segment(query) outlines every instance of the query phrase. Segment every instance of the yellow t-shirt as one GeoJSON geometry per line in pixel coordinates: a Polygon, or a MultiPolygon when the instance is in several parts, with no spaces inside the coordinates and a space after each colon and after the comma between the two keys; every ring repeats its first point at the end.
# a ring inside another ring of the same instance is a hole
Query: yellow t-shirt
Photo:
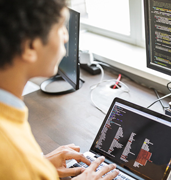
{"type": "Polygon", "coordinates": [[[20,110],[7,105],[0,102],[0,180],[59,180],[56,170],[52,164],[46,159],[41,155],[41,150],[34,138],[27,120],[28,118],[28,110],[25,106],[24,110],[20,110]]]}

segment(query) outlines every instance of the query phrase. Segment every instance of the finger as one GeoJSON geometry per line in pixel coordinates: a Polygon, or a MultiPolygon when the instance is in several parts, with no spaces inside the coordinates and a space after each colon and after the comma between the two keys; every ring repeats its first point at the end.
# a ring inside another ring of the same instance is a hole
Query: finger
{"type": "MultiPolygon", "coordinates": [[[[106,175],[105,176],[103,179],[104,180],[113,179],[119,174],[119,170],[115,169],[113,172],[109,173],[106,175]]],[[[118,180],[120,180],[119,178],[118,180]]]]}
{"type": "Polygon", "coordinates": [[[106,157],[102,156],[96,159],[96,160],[91,163],[90,168],[94,170],[95,171],[100,164],[106,159],[104,158],[106,157]]]}
{"type": "Polygon", "coordinates": [[[75,145],[76,144],[70,144],[66,146],[78,152],[80,152],[80,147],[75,145]]]}
{"type": "Polygon", "coordinates": [[[67,145],[61,146],[56,149],[53,151],[45,155],[45,157],[49,157],[48,158],[53,156],[60,152],[65,151],[63,152],[70,151],[74,151],[79,152],[80,151],[80,147],[78,146],[73,145],[75,144],[71,144],[67,145]]]}
{"type": "Polygon", "coordinates": [[[91,163],[82,153],[79,153],[75,151],[67,151],[66,153],[65,151],[64,159],[67,160],[74,159],[79,162],[83,162],[87,164],[88,165],[92,164],[91,163]]]}
{"type": "Polygon", "coordinates": [[[62,177],[72,176],[76,176],[82,173],[85,169],[86,168],[81,167],[77,167],[75,168],[61,168],[57,169],[59,177],[63,178],[62,177]]]}
{"type": "Polygon", "coordinates": [[[111,164],[109,165],[103,166],[97,173],[100,179],[101,176],[102,178],[102,176],[116,168],[116,165],[115,164],[111,164]]]}

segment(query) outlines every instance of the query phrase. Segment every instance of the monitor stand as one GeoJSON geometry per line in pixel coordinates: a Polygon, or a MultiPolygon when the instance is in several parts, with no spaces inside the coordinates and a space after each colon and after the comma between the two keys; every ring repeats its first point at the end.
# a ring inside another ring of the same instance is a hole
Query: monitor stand
{"type": "MultiPolygon", "coordinates": [[[[58,74],[57,75],[44,81],[40,86],[40,88],[43,92],[51,94],[65,94],[70,93],[75,91],[75,89],[66,81],[58,74]]],[[[80,79],[80,82],[79,87],[81,87],[84,81],[80,79]]]]}

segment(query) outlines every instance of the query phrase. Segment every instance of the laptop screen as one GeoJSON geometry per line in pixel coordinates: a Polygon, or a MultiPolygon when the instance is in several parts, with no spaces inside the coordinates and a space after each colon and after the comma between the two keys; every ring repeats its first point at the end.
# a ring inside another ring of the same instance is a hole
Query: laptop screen
{"type": "Polygon", "coordinates": [[[113,162],[126,169],[136,174],[145,179],[156,180],[160,180],[170,172],[170,168],[169,168],[171,157],[171,127],[170,118],[166,116],[150,110],[131,103],[118,98],[116,98],[113,102],[91,148],[94,151],[101,155],[103,155],[113,162]]]}

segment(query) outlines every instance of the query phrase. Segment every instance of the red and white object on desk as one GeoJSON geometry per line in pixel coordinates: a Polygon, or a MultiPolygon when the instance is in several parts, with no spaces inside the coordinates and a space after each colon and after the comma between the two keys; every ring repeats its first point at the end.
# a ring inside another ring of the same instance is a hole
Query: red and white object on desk
{"type": "Polygon", "coordinates": [[[115,84],[113,87],[113,89],[115,89],[119,83],[119,82],[121,78],[121,74],[119,74],[115,84]]]}

